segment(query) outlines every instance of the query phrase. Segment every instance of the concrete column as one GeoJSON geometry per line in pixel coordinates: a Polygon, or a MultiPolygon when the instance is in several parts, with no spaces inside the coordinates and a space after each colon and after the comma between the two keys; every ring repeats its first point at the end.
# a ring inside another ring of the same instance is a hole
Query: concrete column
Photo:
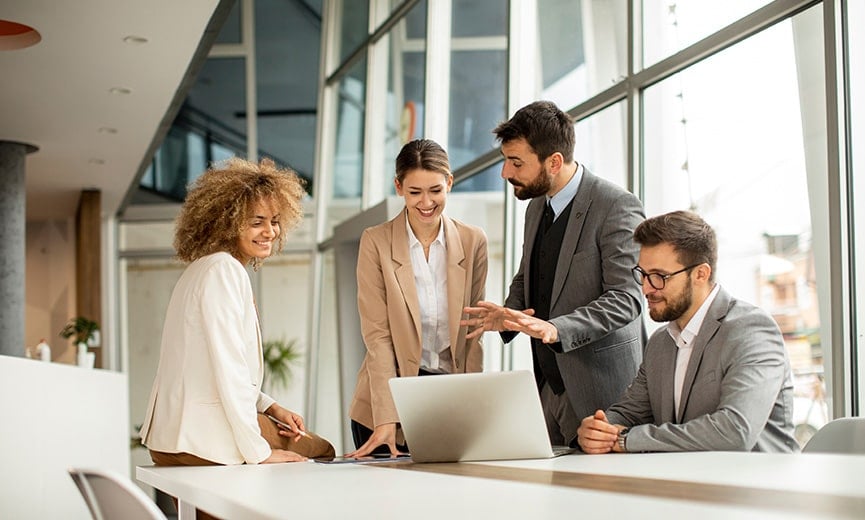
{"type": "Polygon", "coordinates": [[[0,355],[6,355],[23,357],[25,350],[25,199],[25,155],[34,152],[38,148],[22,143],[0,141],[0,355]]]}

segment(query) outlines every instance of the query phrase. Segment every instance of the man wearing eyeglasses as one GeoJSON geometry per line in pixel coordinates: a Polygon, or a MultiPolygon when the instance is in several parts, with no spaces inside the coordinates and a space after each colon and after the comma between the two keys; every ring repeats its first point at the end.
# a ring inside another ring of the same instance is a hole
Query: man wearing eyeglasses
{"type": "Polygon", "coordinates": [[[717,241],[713,229],[694,212],[677,211],[648,219],[636,228],[634,238],[641,247],[638,264],[632,271],[646,298],[651,319],[669,323],[650,337],[639,372],[620,401],[583,419],[578,431],[578,442],[585,453],[665,451],[739,451],[794,452],[800,450],[793,434],[792,414],[793,390],[790,366],[781,332],[771,316],[761,309],[732,297],[715,280],[717,241]]]}

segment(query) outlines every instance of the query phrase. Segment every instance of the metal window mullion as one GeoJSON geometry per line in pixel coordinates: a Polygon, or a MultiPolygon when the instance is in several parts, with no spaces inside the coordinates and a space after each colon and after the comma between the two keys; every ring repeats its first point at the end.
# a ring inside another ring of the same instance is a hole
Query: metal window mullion
{"type": "MultiPolygon", "coordinates": [[[[384,34],[374,42],[370,42],[367,51],[367,77],[365,93],[364,142],[361,207],[363,211],[384,199],[384,164],[387,88],[388,51],[389,37],[384,34]]],[[[390,3],[386,0],[371,0],[370,4],[369,29],[372,33],[380,20],[387,17],[390,3]]]]}
{"type": "Polygon", "coordinates": [[[448,143],[449,105],[450,84],[451,24],[451,0],[429,0],[427,6],[427,35],[425,80],[424,137],[435,140],[447,149],[448,143]]]}
{"type": "MultiPolygon", "coordinates": [[[[319,245],[313,253],[311,278],[312,284],[309,312],[310,319],[308,333],[310,347],[306,360],[306,386],[305,407],[307,423],[315,428],[317,424],[318,373],[321,336],[320,332],[322,312],[324,280],[323,257],[325,253],[319,246],[325,237],[327,205],[332,193],[332,178],[336,129],[336,93],[339,84],[330,86],[326,84],[327,72],[337,60],[338,44],[335,28],[338,9],[334,7],[335,1],[327,0],[323,4],[320,54],[318,104],[319,109],[316,124],[316,146],[313,176],[313,195],[315,226],[313,231],[314,241],[319,245]]],[[[341,401],[339,409],[343,409],[341,401]]],[[[337,357],[338,365],[341,360],[337,357]]]]}
{"type": "Polygon", "coordinates": [[[858,397],[855,392],[856,316],[853,301],[855,292],[854,281],[854,267],[852,226],[853,218],[852,197],[848,196],[852,181],[848,158],[848,137],[845,126],[847,109],[845,91],[842,10],[841,0],[826,0],[823,4],[827,133],[829,237],[830,322],[832,415],[837,418],[851,416],[858,408],[858,397]]]}
{"type": "Polygon", "coordinates": [[[258,161],[257,128],[257,103],[256,80],[255,45],[254,0],[243,0],[242,9],[242,41],[246,50],[245,59],[245,76],[247,123],[247,157],[252,161],[258,161]]]}

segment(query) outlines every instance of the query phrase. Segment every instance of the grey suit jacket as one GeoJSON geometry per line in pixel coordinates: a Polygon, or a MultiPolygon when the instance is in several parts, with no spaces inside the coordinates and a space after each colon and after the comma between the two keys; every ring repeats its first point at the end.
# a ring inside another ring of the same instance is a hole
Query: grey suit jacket
{"type": "Polygon", "coordinates": [[[674,381],[677,346],[665,327],[655,332],[649,341],[640,370],[621,401],[610,407],[606,416],[611,423],[631,426],[626,445],[628,451],[696,451],[703,450],[736,451],[792,452],[800,450],[793,434],[793,389],[790,365],[781,333],[773,319],[762,309],[733,298],[722,287],[709,309],[694,343],[682,389],[680,418],[674,409],[674,381]]]}
{"type": "MultiPolygon", "coordinates": [[[[645,341],[645,329],[641,318],[642,298],[640,287],[634,282],[630,270],[638,262],[638,249],[633,240],[633,230],[645,218],[640,200],[629,192],[584,170],[583,177],[574,199],[563,241],[560,248],[554,280],[549,319],[558,329],[559,343],[543,346],[554,350],[567,394],[578,419],[608,406],[619,398],[635,375],[640,362],[645,341]]],[[[530,297],[530,265],[535,238],[545,205],[545,196],[532,199],[526,210],[522,259],[518,270],[511,284],[505,306],[520,310],[533,307],[530,297]]],[[[510,341],[515,334],[503,333],[503,340],[510,341]]]]}

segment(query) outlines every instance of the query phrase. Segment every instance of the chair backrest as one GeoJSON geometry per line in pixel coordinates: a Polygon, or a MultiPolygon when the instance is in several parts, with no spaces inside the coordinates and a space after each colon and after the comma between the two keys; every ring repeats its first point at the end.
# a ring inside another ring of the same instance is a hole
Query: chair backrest
{"type": "Polygon", "coordinates": [[[92,515],[95,520],[113,520],[117,519],[132,520],[166,520],[165,516],[151,499],[139,488],[127,479],[107,471],[91,469],[70,468],[68,472],[80,491],[92,515]]]}
{"type": "Polygon", "coordinates": [[[836,419],[828,423],[818,430],[802,449],[803,453],[820,453],[865,454],[865,417],[849,417],[836,419]]]}

